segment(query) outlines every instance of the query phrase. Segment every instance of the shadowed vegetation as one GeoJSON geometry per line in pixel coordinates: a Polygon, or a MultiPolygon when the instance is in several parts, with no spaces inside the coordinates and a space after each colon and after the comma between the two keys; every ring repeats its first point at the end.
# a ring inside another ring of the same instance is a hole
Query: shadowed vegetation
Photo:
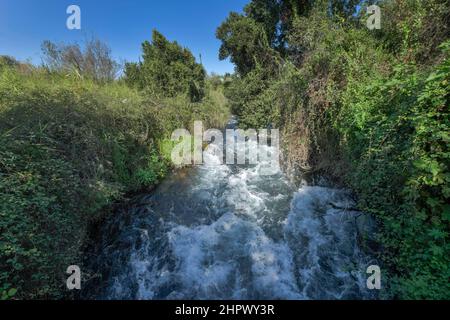
{"type": "Polygon", "coordinates": [[[221,58],[229,57],[236,65],[236,73],[225,89],[232,111],[240,117],[242,127],[279,127],[282,132],[285,170],[300,172],[302,176],[325,175],[332,178],[336,184],[352,187],[359,200],[359,208],[372,214],[379,224],[380,233],[376,236],[379,246],[378,253],[388,272],[384,279],[384,297],[407,299],[448,299],[450,290],[449,204],[449,137],[450,47],[449,36],[450,3],[444,0],[418,1],[412,0],[378,1],[382,14],[382,29],[370,31],[366,26],[366,5],[374,3],[355,1],[322,1],[252,0],[242,14],[232,13],[217,30],[217,37],[222,41],[221,58]]]}

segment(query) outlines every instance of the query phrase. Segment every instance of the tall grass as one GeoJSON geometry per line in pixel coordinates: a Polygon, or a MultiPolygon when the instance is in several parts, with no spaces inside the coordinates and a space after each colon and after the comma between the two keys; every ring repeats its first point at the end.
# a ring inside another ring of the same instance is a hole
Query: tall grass
{"type": "Polygon", "coordinates": [[[85,241],[89,225],[106,213],[111,214],[106,208],[113,202],[122,199],[127,192],[136,192],[157,184],[170,171],[168,140],[173,129],[187,127],[195,120],[204,120],[209,125],[222,125],[229,115],[220,92],[211,92],[199,103],[192,103],[184,96],[171,99],[157,100],[127,86],[120,81],[102,84],[74,76],[47,72],[39,68],[27,68],[25,73],[16,67],[2,65],[0,71],[0,298],[6,299],[11,298],[66,298],[65,282],[67,266],[80,263],[80,249],[85,241]]]}

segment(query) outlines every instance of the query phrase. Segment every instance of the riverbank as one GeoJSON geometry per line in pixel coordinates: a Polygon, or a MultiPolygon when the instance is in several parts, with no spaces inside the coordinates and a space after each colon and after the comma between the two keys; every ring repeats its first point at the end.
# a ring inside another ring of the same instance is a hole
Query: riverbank
{"type": "Polygon", "coordinates": [[[186,127],[194,120],[202,120],[212,126],[229,117],[220,89],[208,88],[205,97],[199,102],[193,103],[185,96],[170,98],[156,98],[129,87],[120,81],[100,83],[71,74],[51,73],[47,70],[29,65],[5,65],[0,65],[0,207],[1,216],[0,267],[2,271],[0,281],[0,294],[7,299],[59,299],[67,296],[66,283],[66,270],[69,265],[81,264],[81,248],[85,244],[89,226],[111,214],[109,208],[129,195],[158,184],[170,171],[170,136],[173,130],[186,127]]]}
{"type": "Polygon", "coordinates": [[[217,36],[222,41],[221,54],[235,62],[237,73],[225,90],[233,112],[239,116],[242,126],[250,128],[269,127],[280,128],[286,172],[298,182],[302,180],[312,181],[317,176],[326,176],[335,184],[353,190],[357,199],[357,208],[374,216],[381,227],[376,239],[384,249],[380,257],[387,268],[388,299],[445,299],[449,297],[450,287],[448,280],[450,267],[449,246],[449,152],[448,133],[450,125],[448,104],[450,43],[448,26],[449,8],[448,3],[438,0],[425,1],[384,1],[377,4],[383,16],[383,26],[378,30],[368,29],[366,10],[353,2],[340,6],[329,1],[289,2],[265,6],[257,1],[251,1],[241,15],[230,14],[218,29],[217,36]],[[254,45],[249,48],[237,45],[243,40],[254,45]]]}
{"type": "MultiPolygon", "coordinates": [[[[155,191],[138,199],[103,224],[99,235],[91,248],[89,269],[93,271],[93,275],[82,294],[83,299],[322,299],[374,299],[377,294],[366,289],[365,274],[367,266],[375,262],[371,256],[365,254],[358,245],[358,233],[353,202],[348,191],[318,186],[304,186],[299,188],[289,182],[286,176],[279,170],[273,175],[260,174],[264,163],[257,165],[226,165],[212,152],[205,152],[212,165],[196,166],[167,177],[155,191]]],[[[237,147],[242,152],[246,143],[239,143],[237,147]]]]}

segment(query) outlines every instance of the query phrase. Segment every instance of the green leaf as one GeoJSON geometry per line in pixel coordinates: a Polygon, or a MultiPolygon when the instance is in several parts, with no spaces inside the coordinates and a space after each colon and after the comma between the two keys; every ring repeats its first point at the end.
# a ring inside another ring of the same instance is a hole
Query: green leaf
{"type": "Polygon", "coordinates": [[[13,297],[17,292],[17,289],[15,288],[11,288],[10,290],[9,288],[8,295],[9,297],[13,297]]]}

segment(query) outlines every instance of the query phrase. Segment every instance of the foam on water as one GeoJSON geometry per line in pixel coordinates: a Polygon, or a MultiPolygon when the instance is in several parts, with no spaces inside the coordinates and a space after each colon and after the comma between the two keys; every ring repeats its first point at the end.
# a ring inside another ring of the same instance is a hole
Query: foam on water
{"type": "Polygon", "coordinates": [[[260,174],[261,167],[267,164],[233,166],[221,164],[219,156],[211,149],[205,156],[209,158],[206,165],[196,168],[180,186],[177,176],[166,182],[146,201],[150,203],[141,210],[124,213],[103,230],[102,239],[97,248],[98,257],[93,267],[104,276],[103,286],[88,289],[86,297],[108,299],[345,299],[362,299],[372,297],[365,288],[364,272],[371,259],[359,250],[357,243],[356,213],[345,209],[355,206],[347,192],[330,188],[305,186],[296,191],[279,170],[269,176],[260,174]]]}
{"type": "Polygon", "coordinates": [[[362,276],[366,267],[370,260],[359,249],[357,243],[357,231],[355,223],[356,212],[336,208],[350,208],[354,205],[347,192],[328,188],[303,186],[294,196],[292,201],[291,210],[286,220],[284,231],[286,240],[293,252],[296,262],[298,278],[303,295],[318,299],[336,299],[365,297],[364,293],[368,293],[364,286],[365,282],[362,276]]]}

